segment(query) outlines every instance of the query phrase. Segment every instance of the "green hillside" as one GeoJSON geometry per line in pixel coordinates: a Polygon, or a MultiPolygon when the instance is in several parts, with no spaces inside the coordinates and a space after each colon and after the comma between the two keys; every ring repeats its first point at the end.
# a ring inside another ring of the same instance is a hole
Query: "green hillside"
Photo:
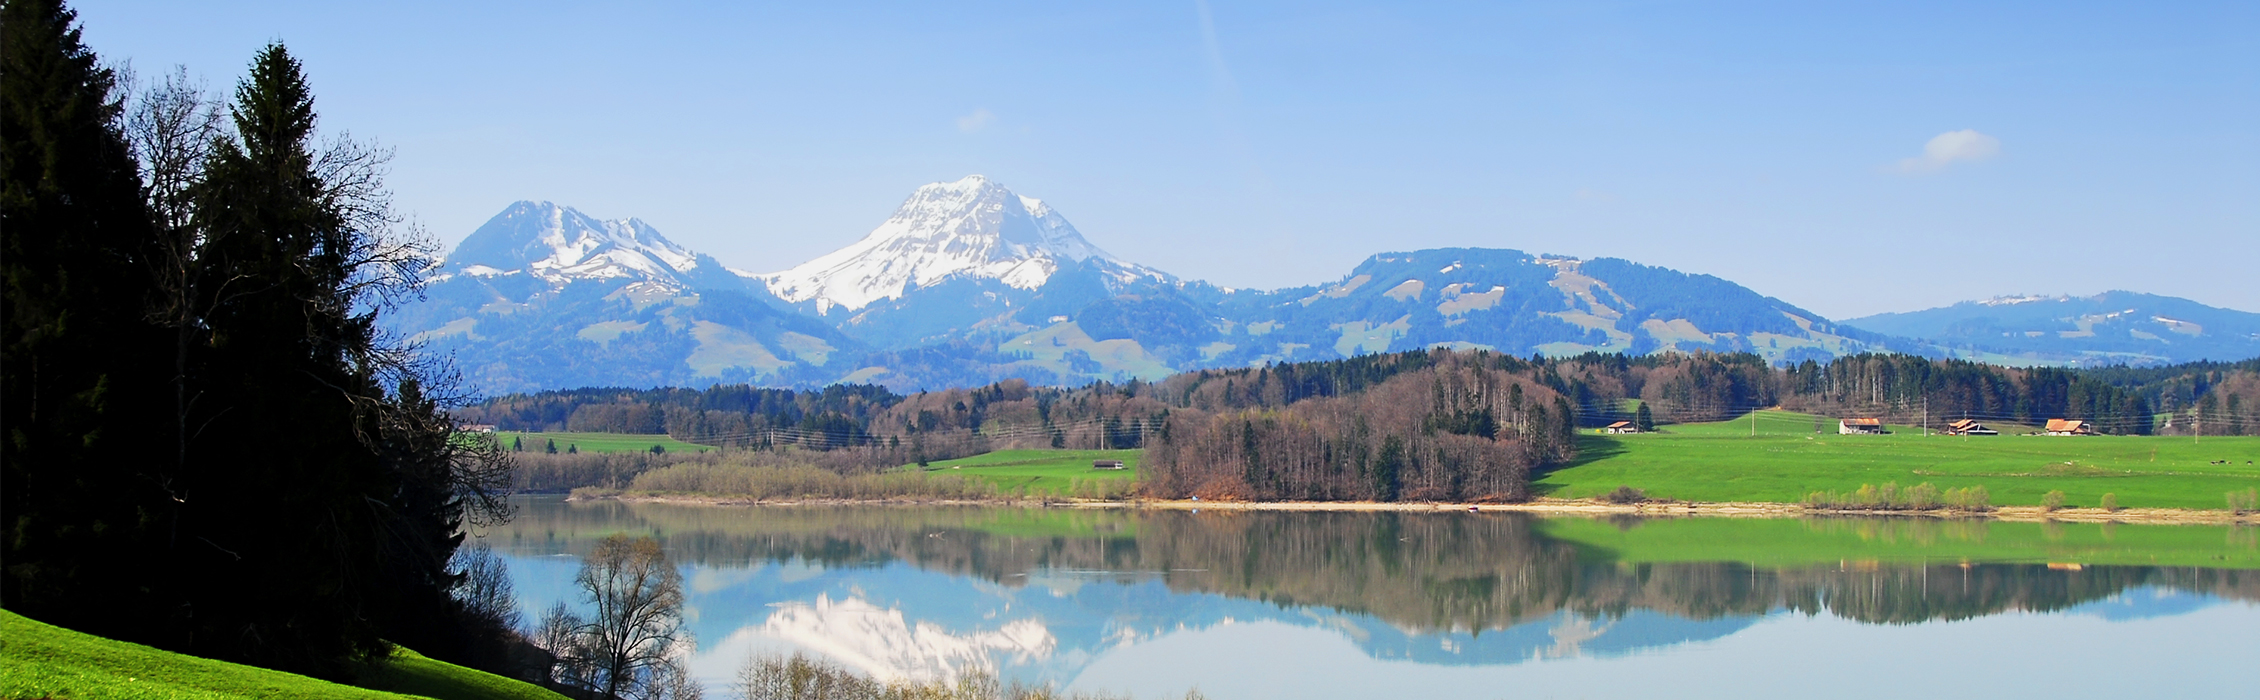
{"type": "Polygon", "coordinates": [[[578,452],[593,453],[646,452],[657,446],[669,452],[700,452],[715,449],[711,446],[684,442],[662,434],[601,433],[597,432],[530,432],[496,431],[496,439],[507,449],[516,439],[525,451],[534,452],[542,451],[547,441],[555,441],[557,450],[561,453],[576,447],[578,452]]]}
{"type": "MultiPolygon", "coordinates": [[[[1002,450],[966,458],[933,462],[925,467],[926,471],[951,474],[989,481],[1008,491],[1023,491],[1033,494],[1068,495],[1076,482],[1102,482],[1126,486],[1135,477],[1143,450],[1002,450]],[[1121,470],[1095,470],[1092,466],[1094,460],[1121,460],[1126,468],[1121,470]]],[[[904,469],[918,469],[917,465],[906,465],[904,469]]]]}
{"type": "Polygon", "coordinates": [[[1924,436],[1919,428],[1891,425],[1887,435],[1839,436],[1831,419],[1818,419],[1823,432],[1815,433],[1816,416],[1780,411],[1757,412],[1754,438],[1750,417],[1720,423],[1671,425],[1656,433],[1618,436],[1580,435],[1580,458],[1535,480],[1533,492],[1544,497],[1593,498],[1624,484],[1645,490],[1651,497],[1699,501],[1796,502],[1812,491],[1851,491],[1864,484],[1912,486],[1926,481],[1943,489],[1982,486],[1991,493],[1993,505],[2038,505],[2047,491],[2063,490],[2070,506],[2095,507],[2105,493],[2115,494],[2122,508],[2224,509],[2226,492],[2260,487],[2260,459],[2260,437],[2209,438],[2129,436],[2054,437],[2009,435],[1982,437],[1924,436]]]}
{"type": "Polygon", "coordinates": [[[367,676],[362,683],[394,692],[343,685],[294,674],[201,658],[98,637],[53,626],[0,609],[0,698],[167,700],[223,700],[243,698],[354,699],[435,698],[439,700],[564,700],[564,696],[526,683],[457,666],[400,649],[393,660],[367,676]]]}

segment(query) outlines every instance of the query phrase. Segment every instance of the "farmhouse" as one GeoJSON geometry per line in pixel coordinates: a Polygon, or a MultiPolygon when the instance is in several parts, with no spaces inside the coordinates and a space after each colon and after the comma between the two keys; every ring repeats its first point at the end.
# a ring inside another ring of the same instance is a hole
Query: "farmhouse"
{"type": "Polygon", "coordinates": [[[2052,436],[2084,436],[2096,434],[2091,423],[2083,420],[2049,419],[2045,427],[2045,434],[2052,436]]]}
{"type": "Polygon", "coordinates": [[[1848,418],[1840,420],[1839,435],[1869,434],[1885,434],[1884,427],[1880,418],[1848,418]]]}
{"type": "Polygon", "coordinates": [[[1961,419],[1948,424],[1943,433],[1947,435],[1999,435],[1998,431],[1991,429],[1976,421],[1969,419],[1961,419]]]}
{"type": "Polygon", "coordinates": [[[490,434],[496,432],[496,426],[489,424],[463,424],[458,426],[458,432],[490,434]]]}
{"type": "Polygon", "coordinates": [[[1091,467],[1095,470],[1121,470],[1126,468],[1125,463],[1120,460],[1094,460],[1091,467]]]}
{"type": "Polygon", "coordinates": [[[1636,424],[1631,421],[1618,421],[1603,428],[1603,432],[1610,434],[1631,434],[1641,432],[1636,424]]]}

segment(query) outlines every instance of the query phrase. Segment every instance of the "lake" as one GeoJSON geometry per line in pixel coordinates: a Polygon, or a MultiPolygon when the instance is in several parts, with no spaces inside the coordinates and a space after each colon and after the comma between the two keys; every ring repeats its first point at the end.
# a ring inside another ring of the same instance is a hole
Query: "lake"
{"type": "Polygon", "coordinates": [[[505,557],[529,620],[558,600],[579,603],[572,581],[581,556],[612,532],[657,535],[685,575],[687,626],[698,639],[692,670],[718,699],[748,654],[809,652],[882,677],[944,677],[972,669],[1075,689],[1172,698],[1195,686],[1210,698],[1536,698],[1837,696],[2260,697],[2260,528],[1879,519],[1611,519],[1458,512],[1212,512],[906,506],[745,507],[589,502],[522,496],[515,520],[482,534],[505,557]]]}

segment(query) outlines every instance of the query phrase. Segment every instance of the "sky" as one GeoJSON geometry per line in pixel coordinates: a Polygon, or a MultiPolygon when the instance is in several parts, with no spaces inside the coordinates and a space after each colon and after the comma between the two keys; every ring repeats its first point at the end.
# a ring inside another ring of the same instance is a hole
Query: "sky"
{"type": "Polygon", "coordinates": [[[674,241],[750,272],[782,270],[862,238],[920,185],[979,173],[1047,203],[1114,256],[1223,286],[1273,288],[1331,282],[1374,253],[1458,245],[1628,260],[1725,278],[1838,320],[2002,295],[2142,291],[2260,313],[2260,3],[1360,2],[945,3],[417,2],[354,3],[86,0],[76,3],[91,48],[148,79],[179,65],[224,93],[262,45],[279,40],[305,62],[323,129],[392,147],[394,204],[449,247],[516,200],[551,200],[602,218],[640,217],[674,241]]]}

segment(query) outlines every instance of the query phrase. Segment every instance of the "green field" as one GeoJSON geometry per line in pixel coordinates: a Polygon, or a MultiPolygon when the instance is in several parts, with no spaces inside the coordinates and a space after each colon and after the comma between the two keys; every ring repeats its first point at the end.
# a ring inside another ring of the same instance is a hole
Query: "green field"
{"type": "Polygon", "coordinates": [[[387,692],[333,683],[299,675],[206,659],[98,637],[60,628],[0,610],[0,698],[198,700],[227,700],[256,698],[357,699],[380,700],[421,697],[443,700],[564,700],[564,696],[529,684],[433,660],[403,650],[389,665],[369,675],[363,684],[397,692],[387,692]]]}
{"type": "MultiPolygon", "coordinates": [[[[926,472],[952,474],[986,480],[1009,492],[1023,491],[1032,494],[1068,495],[1072,482],[1102,482],[1112,486],[1127,486],[1136,474],[1142,450],[1002,450],[972,457],[932,462],[924,468],[926,472]],[[1127,468],[1120,470],[1093,470],[1093,460],[1121,460],[1127,468]]],[[[904,465],[905,470],[919,469],[918,465],[904,465]]]]}
{"type": "Polygon", "coordinates": [[[538,452],[544,449],[545,441],[554,440],[560,453],[566,452],[569,446],[576,446],[580,452],[599,453],[648,452],[655,444],[670,452],[700,452],[716,449],[711,446],[683,442],[665,435],[577,432],[552,432],[542,433],[497,431],[495,436],[505,448],[511,447],[513,439],[522,439],[523,450],[530,452],[538,452]]]}
{"type": "Polygon", "coordinates": [[[2225,493],[2260,487],[2260,460],[2260,437],[2133,437],[2123,436],[2055,437],[2007,435],[1983,437],[1924,436],[1918,428],[1892,425],[1888,435],[1838,436],[1833,419],[1824,421],[1825,434],[1816,434],[1812,415],[1772,411],[1758,413],[1754,438],[1749,417],[1729,422],[1662,426],[1662,432],[1634,435],[1580,435],[1580,456],[1569,465],[1545,474],[1532,485],[1536,495],[1569,498],[1595,497],[1624,484],[1642,489],[1651,497],[1697,501],[1798,502],[1811,491],[1852,491],[1864,484],[1912,486],[1926,481],[1942,489],[1984,486],[1996,505],[2038,505],[2046,491],[2063,490],[2067,506],[2096,507],[2103,494],[2114,493],[2121,508],[2225,509],[2225,493]]]}
{"type": "Polygon", "coordinates": [[[2007,522],[1984,519],[1881,518],[1870,517],[1775,519],[1715,518],[1665,518],[1611,519],[1552,517],[1538,520],[1543,535],[1577,544],[1584,559],[1637,563],[1732,561],[1770,568],[1802,567],[1851,561],[1884,562],[2063,563],[2251,569],[2260,568],[2260,532],[2248,526],[2032,522],[2007,522]]]}

